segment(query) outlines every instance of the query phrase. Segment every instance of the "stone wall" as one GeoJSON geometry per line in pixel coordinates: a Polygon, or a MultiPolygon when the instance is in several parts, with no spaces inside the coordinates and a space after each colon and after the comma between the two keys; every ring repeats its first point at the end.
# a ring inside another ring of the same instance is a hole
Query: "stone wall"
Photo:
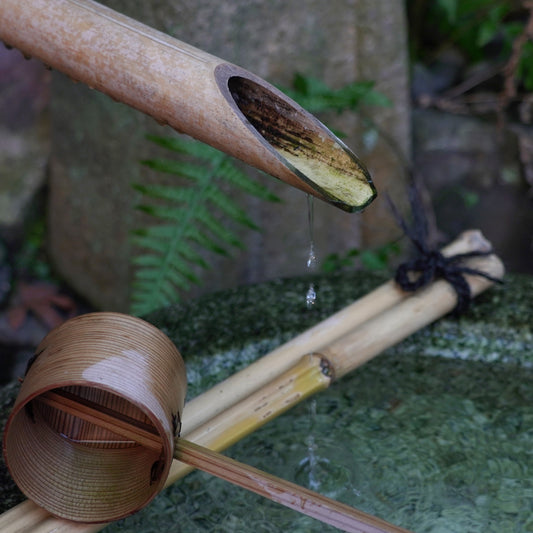
{"type": "MultiPolygon", "coordinates": [[[[369,166],[381,196],[363,215],[348,215],[320,202],[315,202],[315,240],[319,259],[330,252],[386,242],[398,233],[383,205],[383,193],[388,190],[394,197],[401,197],[405,178],[398,153],[408,157],[410,144],[406,34],[403,5],[393,0],[376,3],[369,0],[337,0],[327,3],[316,0],[298,2],[237,0],[230,2],[187,0],[172,3],[164,0],[136,3],[123,0],[106,0],[107,5],[182,40],[250,70],[273,83],[288,86],[296,71],[319,78],[335,88],[356,80],[375,80],[377,89],[385,93],[394,104],[389,108],[366,108],[365,112],[378,128],[386,130],[387,135],[365,145],[369,124],[353,116],[328,117],[327,124],[349,133],[346,142],[369,166]]],[[[53,136],[49,208],[50,252],[55,265],[66,281],[98,308],[127,311],[132,277],[130,231],[147,222],[132,208],[139,199],[130,186],[134,182],[148,182],[161,179],[139,164],[140,159],[149,155],[150,148],[144,138],[147,132],[170,136],[171,131],[156,124],[149,118],[56,73],[53,82],[52,121],[53,136]]],[[[243,200],[249,213],[261,228],[261,232],[241,232],[247,250],[235,254],[230,259],[207,256],[212,268],[205,276],[201,292],[305,272],[309,241],[305,195],[249,169],[250,174],[270,187],[284,202],[278,206],[251,199],[243,200]]]]}

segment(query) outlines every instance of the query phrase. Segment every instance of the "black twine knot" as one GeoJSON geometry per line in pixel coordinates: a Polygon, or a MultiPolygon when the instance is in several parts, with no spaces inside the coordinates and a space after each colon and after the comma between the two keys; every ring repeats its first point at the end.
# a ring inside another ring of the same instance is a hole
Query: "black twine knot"
{"type": "Polygon", "coordinates": [[[473,257],[479,257],[491,255],[493,251],[475,251],[453,255],[448,257],[442,254],[439,250],[429,247],[427,243],[427,224],[420,201],[414,190],[410,190],[410,201],[413,217],[413,225],[409,228],[390,199],[388,200],[395,218],[406,235],[413,243],[418,253],[417,257],[398,265],[395,276],[395,280],[404,291],[413,292],[427,285],[436,279],[444,279],[453,287],[457,296],[457,303],[452,312],[456,316],[465,312],[469,307],[472,297],[470,287],[465,277],[468,274],[482,277],[496,283],[502,283],[501,279],[496,278],[483,271],[466,266],[463,261],[473,257]]]}

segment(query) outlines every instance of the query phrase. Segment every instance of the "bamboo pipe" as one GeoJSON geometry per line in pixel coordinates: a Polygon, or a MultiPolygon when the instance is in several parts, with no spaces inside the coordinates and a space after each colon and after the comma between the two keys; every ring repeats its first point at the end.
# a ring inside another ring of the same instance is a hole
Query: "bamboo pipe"
{"type": "MultiPolygon", "coordinates": [[[[453,309],[457,301],[457,296],[452,286],[444,280],[439,280],[402,301],[365,322],[351,332],[317,352],[330,363],[336,378],[340,378],[360,366],[386,349],[400,342],[415,332],[432,323],[453,309]]],[[[502,279],[504,274],[504,267],[500,259],[494,255],[469,260],[468,266],[486,273],[493,278],[502,279]]],[[[481,276],[466,276],[472,296],[476,296],[494,284],[481,276]]]]}
{"type": "MultiPolygon", "coordinates": [[[[431,322],[436,313],[431,310],[437,308],[443,314],[449,312],[455,304],[456,298],[452,289],[444,286],[446,282],[436,282],[429,287],[412,296],[403,299],[388,312],[387,322],[389,326],[383,329],[378,314],[367,321],[362,320],[353,333],[348,335],[342,340],[334,342],[337,352],[327,348],[323,350],[337,366],[333,370],[338,378],[377,354],[371,352],[393,345],[395,341],[408,335],[400,335],[401,330],[407,332],[413,327],[410,312],[415,311],[417,318],[416,322],[420,328],[431,322]],[[350,356],[346,346],[353,346],[353,341],[358,335],[360,343],[365,341],[362,355],[358,355],[359,346],[355,347],[355,352],[350,356]],[[394,332],[394,339],[388,336],[391,330],[394,332]]],[[[273,388],[268,386],[263,390],[258,390],[248,398],[242,400],[221,414],[217,409],[216,402],[212,404],[213,419],[206,421],[203,425],[192,430],[186,425],[183,429],[183,436],[219,452],[234,442],[233,432],[238,430],[240,437],[252,432],[258,427],[278,415],[264,400],[273,388]],[[261,407],[270,414],[267,418],[259,416],[246,427],[241,424],[242,416],[248,415],[256,410],[258,400],[262,401],[261,407]]],[[[29,533],[64,533],[68,532],[87,533],[99,531],[102,526],[91,524],[76,524],[51,517],[29,500],[16,506],[0,516],[0,530],[6,533],[14,533],[23,531],[29,533]]],[[[504,269],[500,260],[494,256],[481,257],[474,265],[469,261],[469,266],[475,266],[493,277],[503,277],[504,269]]],[[[174,460],[165,486],[172,484],[189,472],[191,467],[174,460]]],[[[468,276],[468,281],[474,296],[492,285],[490,281],[480,278],[468,276]]],[[[301,398],[306,396],[305,392],[314,388],[319,391],[326,384],[318,382],[316,376],[302,382],[301,398]]],[[[201,407],[201,403],[193,401],[185,405],[184,412],[189,419],[196,414],[195,404],[201,407]]],[[[294,389],[290,387],[285,394],[297,400],[294,389]]],[[[288,379],[291,371],[273,381],[288,379]]],[[[238,373],[244,381],[250,377],[241,371],[238,373]]],[[[199,398],[219,390],[218,385],[199,398]]],[[[484,243],[488,245],[479,232],[475,232],[484,243]]],[[[283,405],[278,398],[274,404],[283,405]]]]}
{"type": "MultiPolygon", "coordinates": [[[[394,281],[390,280],[348,306],[299,335],[201,395],[193,399],[185,405],[184,409],[187,431],[193,431],[213,417],[239,402],[286,371],[300,359],[304,354],[320,350],[325,346],[344,336],[364,322],[380,314],[412,294],[401,290],[394,281]],[[187,414],[189,410],[194,411],[194,416],[187,414]]],[[[478,230],[469,230],[460,234],[457,239],[442,249],[442,253],[447,256],[475,251],[484,252],[490,251],[491,245],[478,230]]]]}
{"type": "Polygon", "coordinates": [[[153,117],[158,121],[213,146],[306,192],[350,212],[361,209],[372,201],[376,193],[367,170],[354,154],[329,130],[315,118],[277,89],[252,73],[175,39],[90,0],[1,0],[0,5],[0,38],[6,45],[17,48],[26,55],[40,59],[47,65],[153,117]]]}

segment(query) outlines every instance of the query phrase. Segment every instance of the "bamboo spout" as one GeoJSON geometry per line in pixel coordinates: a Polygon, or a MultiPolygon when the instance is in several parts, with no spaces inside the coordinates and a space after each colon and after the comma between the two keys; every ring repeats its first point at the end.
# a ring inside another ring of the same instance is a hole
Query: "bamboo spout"
{"type": "Polygon", "coordinates": [[[276,177],[291,185],[350,212],[362,209],[372,201],[376,193],[368,173],[364,166],[350,150],[320,122],[281,92],[260,78],[243,69],[186,44],[90,0],[3,0],[0,4],[0,39],[7,45],[17,48],[26,55],[38,58],[51,67],[145,113],[181,132],[186,133],[276,177]]]}

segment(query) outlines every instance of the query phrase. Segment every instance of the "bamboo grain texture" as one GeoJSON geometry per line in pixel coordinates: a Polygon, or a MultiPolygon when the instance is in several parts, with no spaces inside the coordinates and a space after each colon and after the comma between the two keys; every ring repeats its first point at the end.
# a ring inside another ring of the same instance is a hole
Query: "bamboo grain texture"
{"type": "Polygon", "coordinates": [[[179,439],[176,444],[176,450],[175,455],[177,459],[202,470],[299,512],[350,533],[410,533],[406,530],[393,525],[385,521],[290,482],[268,474],[262,471],[211,451],[190,441],[179,439]]]}

